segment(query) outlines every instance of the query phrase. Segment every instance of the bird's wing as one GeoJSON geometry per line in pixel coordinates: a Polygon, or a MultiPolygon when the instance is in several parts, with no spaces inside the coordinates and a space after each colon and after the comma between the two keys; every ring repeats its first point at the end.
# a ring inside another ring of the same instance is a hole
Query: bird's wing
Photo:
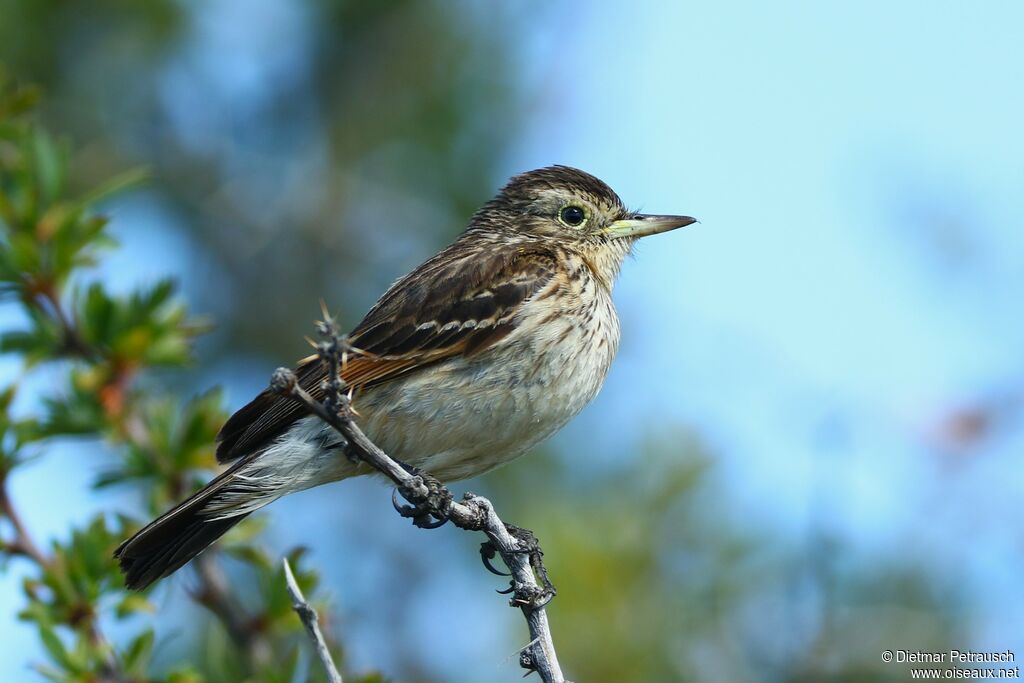
{"type": "MultiPolygon", "coordinates": [[[[518,327],[522,305],[554,282],[557,260],[551,252],[533,245],[498,246],[487,251],[467,250],[456,243],[397,282],[384,294],[349,337],[351,345],[360,351],[346,362],[341,375],[349,386],[358,390],[383,382],[454,356],[473,356],[494,345],[518,327]]],[[[223,464],[262,447],[308,413],[297,402],[265,390],[226,422],[217,439],[217,460],[223,464]]],[[[321,401],[326,370],[315,356],[302,361],[295,372],[300,385],[316,399],[321,401]]]]}

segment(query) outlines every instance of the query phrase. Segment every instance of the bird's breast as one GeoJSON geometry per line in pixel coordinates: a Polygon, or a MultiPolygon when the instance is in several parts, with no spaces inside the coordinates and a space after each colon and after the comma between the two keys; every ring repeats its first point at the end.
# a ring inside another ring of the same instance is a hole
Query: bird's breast
{"type": "Polygon", "coordinates": [[[402,460],[421,467],[444,480],[457,480],[486,472],[523,453],[561,428],[598,394],[619,344],[619,324],[609,293],[594,279],[577,280],[557,282],[524,305],[514,332],[478,356],[453,358],[369,389],[355,401],[366,431],[382,448],[402,460]]]}

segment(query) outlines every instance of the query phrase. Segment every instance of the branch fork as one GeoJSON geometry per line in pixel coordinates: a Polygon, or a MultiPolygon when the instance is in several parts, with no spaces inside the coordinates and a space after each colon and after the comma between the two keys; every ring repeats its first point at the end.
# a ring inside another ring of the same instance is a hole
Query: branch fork
{"type": "Polygon", "coordinates": [[[279,368],[273,373],[270,384],[271,391],[296,401],[333,428],[342,438],[342,449],[350,458],[367,464],[386,476],[395,484],[396,490],[409,504],[402,504],[393,495],[393,505],[400,515],[410,519],[419,528],[437,528],[449,521],[463,530],[484,532],[488,540],[481,544],[481,557],[488,571],[510,577],[510,588],[500,593],[511,594],[510,605],[521,610],[528,624],[531,640],[520,652],[520,665],[529,672],[537,672],[544,683],[566,683],[558,662],[544,606],[556,595],[542,562],[543,552],[531,531],[503,523],[487,498],[466,492],[461,501],[456,501],[448,488],[431,475],[393,459],[373,443],[358,427],[347,386],[341,377],[341,370],[349,354],[358,353],[339,332],[336,323],[325,311],[323,321],[316,323],[321,341],[315,345],[319,357],[328,373],[323,385],[325,397],[321,403],[300,386],[294,373],[287,368],[279,368]],[[508,573],[497,570],[490,561],[500,557],[508,569],[508,573]]]}

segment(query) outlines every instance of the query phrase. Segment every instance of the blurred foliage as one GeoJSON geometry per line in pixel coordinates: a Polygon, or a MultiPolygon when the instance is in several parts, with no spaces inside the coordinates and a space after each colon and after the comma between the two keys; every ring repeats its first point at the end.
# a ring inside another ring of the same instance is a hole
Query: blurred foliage
{"type": "MultiPolygon", "coordinates": [[[[67,540],[56,540],[44,550],[31,538],[6,485],[31,454],[44,455],[53,440],[70,436],[104,438],[118,446],[116,459],[95,486],[130,485],[148,493],[147,513],[154,514],[201,483],[198,474],[213,467],[213,440],[225,417],[221,393],[214,391],[185,402],[164,393],[150,371],[158,367],[181,367],[190,362],[192,342],[202,326],[189,316],[169,280],[122,295],[111,294],[100,281],[79,286],[80,276],[113,245],[105,218],[93,209],[96,200],[128,185],[122,178],[81,196],[68,190],[68,146],[53,139],[32,117],[33,93],[0,72],[0,77],[0,222],[0,297],[21,309],[24,327],[0,334],[0,349],[21,359],[27,371],[40,364],[56,365],[66,377],[62,394],[45,398],[28,418],[13,415],[18,383],[0,391],[0,516],[7,524],[0,543],[3,558],[23,557],[33,563],[34,571],[22,584],[27,604],[19,617],[34,624],[49,660],[36,666],[38,673],[53,681],[192,681],[215,680],[290,681],[303,674],[309,660],[299,655],[306,643],[303,627],[292,612],[279,563],[257,544],[258,523],[243,525],[226,544],[260,588],[243,606],[224,586],[214,553],[206,553],[195,598],[220,619],[231,644],[224,651],[185,658],[170,668],[152,665],[155,631],[144,625],[122,642],[110,642],[103,633],[109,622],[156,610],[143,594],[126,592],[112,552],[139,525],[131,519],[100,515],[73,528],[67,540]]],[[[299,582],[306,591],[314,591],[318,578],[300,563],[300,553],[292,552],[299,582]]]]}
{"type": "Polygon", "coordinates": [[[469,22],[469,4],[405,0],[377,4],[352,0],[263,1],[252,10],[236,2],[205,3],[29,0],[0,0],[0,56],[22,77],[45,86],[44,121],[87,142],[71,181],[84,183],[143,164],[153,169],[151,189],[157,209],[190,239],[190,249],[203,255],[204,266],[191,274],[186,294],[199,298],[218,322],[218,333],[204,345],[203,362],[215,363],[223,354],[238,355],[230,340],[247,339],[245,351],[292,359],[305,353],[300,334],[318,314],[317,302],[324,296],[350,320],[361,313],[385,286],[439,242],[457,234],[480,200],[493,190],[493,168],[516,133],[519,88],[509,74],[506,28],[518,21],[509,8],[488,10],[490,22],[469,22]]]}
{"type": "Polygon", "coordinates": [[[968,640],[958,615],[959,591],[936,580],[924,563],[881,561],[867,566],[851,565],[851,555],[829,535],[826,524],[809,530],[805,546],[746,531],[757,526],[738,516],[712,469],[713,453],[690,433],[662,428],[650,440],[575,487],[565,482],[579,479],[578,472],[558,472],[560,465],[550,458],[530,458],[495,473],[490,479],[503,516],[533,529],[545,548],[545,562],[559,593],[548,607],[558,654],[569,679],[583,681],[697,681],[716,682],[905,681],[910,676],[906,666],[882,663],[880,652],[895,647],[941,652],[968,640]]]}

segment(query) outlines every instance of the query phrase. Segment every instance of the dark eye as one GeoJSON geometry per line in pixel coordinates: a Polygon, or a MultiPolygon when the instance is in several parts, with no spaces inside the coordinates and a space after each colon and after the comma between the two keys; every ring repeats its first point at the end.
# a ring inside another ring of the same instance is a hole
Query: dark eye
{"type": "Polygon", "coordinates": [[[585,213],[583,209],[577,206],[567,206],[560,210],[560,217],[561,221],[570,226],[580,226],[584,221],[585,217],[585,213]]]}

